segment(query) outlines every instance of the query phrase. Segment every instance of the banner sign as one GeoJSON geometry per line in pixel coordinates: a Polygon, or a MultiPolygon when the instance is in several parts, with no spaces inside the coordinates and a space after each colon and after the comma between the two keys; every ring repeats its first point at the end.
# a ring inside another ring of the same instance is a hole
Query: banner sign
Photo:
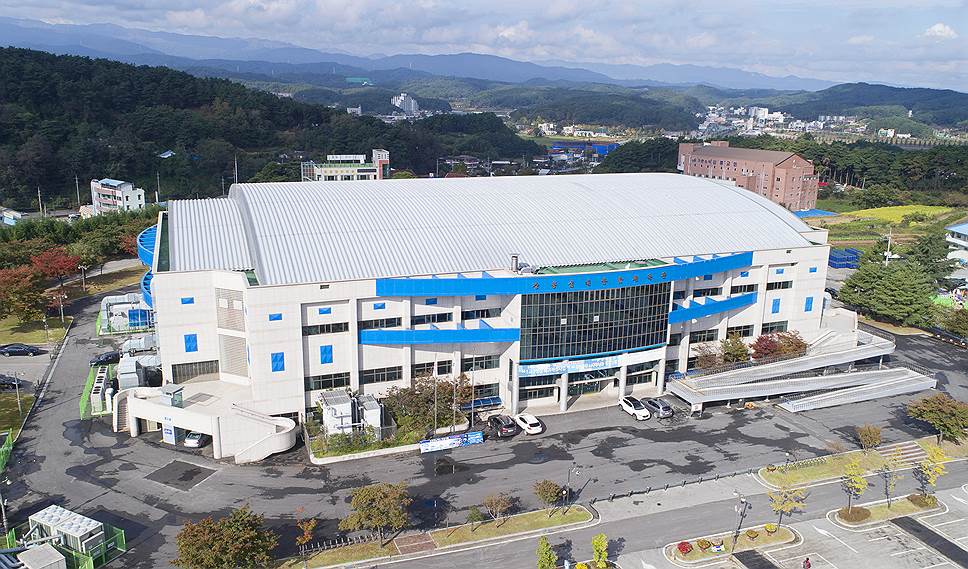
{"type": "Polygon", "coordinates": [[[518,366],[518,373],[519,377],[531,377],[549,375],[560,375],[566,373],[576,373],[616,367],[622,366],[622,357],[617,356],[612,356],[580,360],[555,362],[536,364],[523,364],[518,366]]]}
{"type": "Polygon", "coordinates": [[[172,420],[170,417],[163,417],[162,426],[163,442],[170,444],[176,444],[176,439],[175,432],[172,420]]]}
{"type": "Polygon", "coordinates": [[[483,431],[474,431],[472,432],[450,435],[446,437],[419,441],[420,453],[432,452],[483,443],[484,441],[483,431]]]}

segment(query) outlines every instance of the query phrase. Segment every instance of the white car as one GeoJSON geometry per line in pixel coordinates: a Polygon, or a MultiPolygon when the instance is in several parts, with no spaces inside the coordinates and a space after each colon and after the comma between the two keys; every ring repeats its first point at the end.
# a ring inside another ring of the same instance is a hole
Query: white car
{"type": "Polygon", "coordinates": [[[210,436],[206,434],[195,432],[189,432],[184,439],[184,446],[190,448],[201,448],[208,445],[211,440],[210,436]]]}
{"type": "Polygon", "coordinates": [[[544,430],[544,425],[533,415],[526,413],[522,413],[514,416],[514,420],[525,433],[529,435],[534,435],[541,434],[544,430]]]}
{"type": "Polygon", "coordinates": [[[620,408],[638,421],[647,420],[651,418],[651,414],[647,407],[642,402],[636,398],[631,396],[626,396],[620,400],[620,408]]]}

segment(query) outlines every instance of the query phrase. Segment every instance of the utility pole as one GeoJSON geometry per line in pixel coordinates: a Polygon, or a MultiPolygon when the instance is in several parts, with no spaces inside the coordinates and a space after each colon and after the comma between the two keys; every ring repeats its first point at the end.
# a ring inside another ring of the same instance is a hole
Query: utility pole
{"type": "Polygon", "coordinates": [[[77,175],[75,175],[75,186],[77,197],[77,203],[79,209],[81,205],[79,190],[79,180],[77,175]]]}
{"type": "Polygon", "coordinates": [[[15,385],[19,416],[23,417],[23,412],[21,399],[19,387],[20,381],[20,371],[15,376],[15,385]]]}
{"type": "Polygon", "coordinates": [[[44,214],[43,205],[42,201],[41,190],[39,186],[37,187],[38,205],[38,211],[43,218],[44,214]]]}
{"type": "Polygon", "coordinates": [[[156,204],[159,203],[160,199],[160,171],[156,171],[156,204]]]}
{"type": "Polygon", "coordinates": [[[238,168],[238,163],[237,154],[235,155],[234,168],[234,181],[237,185],[239,183],[238,168]]]}

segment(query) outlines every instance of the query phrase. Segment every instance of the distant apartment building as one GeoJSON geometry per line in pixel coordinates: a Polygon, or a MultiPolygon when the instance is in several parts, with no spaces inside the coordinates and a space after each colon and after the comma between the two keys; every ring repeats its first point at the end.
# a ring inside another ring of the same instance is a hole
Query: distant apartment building
{"type": "Polygon", "coordinates": [[[818,183],[813,164],[795,153],[730,147],[726,141],[714,141],[708,144],[696,143],[683,143],[679,144],[678,169],[685,175],[730,181],[743,188],[758,194],[793,211],[812,209],[816,206],[818,183]]]}
{"type": "Polygon", "coordinates": [[[400,109],[407,115],[415,115],[419,113],[420,108],[416,100],[406,93],[402,93],[399,95],[391,97],[391,104],[400,109]]]}
{"type": "Polygon", "coordinates": [[[317,181],[346,181],[369,180],[381,180],[389,177],[389,170],[390,158],[389,151],[375,148],[372,152],[372,161],[368,161],[366,154],[350,155],[327,155],[326,162],[320,163],[310,161],[301,163],[301,178],[302,182],[317,181]]]}
{"type": "Polygon", "coordinates": [[[99,180],[91,180],[92,215],[122,211],[139,210],[145,208],[145,194],[143,189],[134,187],[133,183],[106,178],[99,180]]]}

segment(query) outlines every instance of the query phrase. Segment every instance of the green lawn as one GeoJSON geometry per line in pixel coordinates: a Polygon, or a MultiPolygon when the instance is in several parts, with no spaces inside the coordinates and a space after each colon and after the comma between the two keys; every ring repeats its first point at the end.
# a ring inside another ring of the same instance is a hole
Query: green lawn
{"type": "Polygon", "coordinates": [[[73,299],[85,296],[98,295],[138,283],[148,268],[141,266],[135,266],[123,270],[100,275],[90,276],[85,279],[86,288],[82,289],[80,280],[65,286],[69,299],[73,299]]]}
{"type": "MultiPolygon", "coordinates": [[[[792,542],[796,537],[788,527],[779,527],[777,531],[769,535],[762,526],[757,526],[753,529],[758,533],[756,538],[750,539],[744,529],[740,534],[736,543],[736,552],[792,542]]],[[[710,548],[704,551],[697,546],[698,539],[688,542],[694,547],[688,554],[684,554],[679,551],[676,544],[667,546],[667,554],[672,558],[689,562],[696,562],[733,553],[732,544],[733,533],[727,533],[706,537],[709,541],[719,540],[723,541],[724,551],[716,552],[710,548]]]]}
{"type": "MultiPolygon", "coordinates": [[[[14,316],[0,319],[0,344],[15,343],[20,343],[40,345],[46,344],[47,338],[43,325],[40,321],[23,324],[14,316]]],[[[65,325],[61,324],[59,317],[47,319],[47,323],[50,330],[50,337],[52,342],[57,342],[63,339],[66,334],[66,325],[70,323],[71,317],[65,317],[65,325]]]]}
{"type": "Polygon", "coordinates": [[[857,207],[849,200],[833,198],[817,199],[816,208],[827,211],[831,211],[837,213],[842,213],[850,211],[857,207]]]}
{"type": "Polygon", "coordinates": [[[586,522],[592,519],[592,515],[583,506],[572,506],[567,513],[563,513],[563,509],[557,509],[550,517],[547,509],[513,516],[505,520],[496,522],[490,521],[479,524],[475,527],[470,524],[461,525],[454,528],[437,530],[430,533],[432,537],[439,547],[444,547],[469,542],[495,538],[542,529],[578,523],[586,522]]]}
{"type": "MultiPolygon", "coordinates": [[[[386,546],[382,546],[378,539],[377,541],[341,547],[319,553],[309,559],[309,567],[322,567],[336,565],[369,559],[381,558],[398,554],[398,550],[392,542],[386,546]]],[[[295,559],[285,563],[280,567],[287,568],[303,568],[303,562],[295,559]]]]}
{"type": "Polygon", "coordinates": [[[765,481],[776,486],[786,485],[799,486],[823,480],[838,478],[843,474],[844,466],[853,456],[859,456],[861,465],[867,472],[873,472],[884,464],[884,459],[877,453],[873,451],[866,453],[858,450],[847,453],[827,456],[825,461],[797,467],[797,463],[792,463],[786,468],[779,464],[775,471],[770,472],[765,468],[760,470],[760,474],[765,481]]]}
{"type": "Polygon", "coordinates": [[[938,506],[927,508],[922,508],[910,500],[903,496],[893,499],[889,508],[886,502],[874,505],[857,504],[856,506],[860,506],[866,508],[871,515],[858,524],[853,524],[842,519],[838,516],[838,521],[846,525],[863,525],[868,523],[887,520],[903,516],[907,516],[936,509],[938,506]]]}
{"type": "Polygon", "coordinates": [[[900,223],[903,217],[911,214],[920,213],[932,218],[946,214],[951,211],[951,208],[943,206],[917,205],[903,205],[899,206],[894,206],[850,211],[846,212],[848,215],[866,218],[873,218],[893,223],[900,223]]]}
{"type": "Polygon", "coordinates": [[[18,434],[24,418],[31,407],[33,403],[34,399],[33,395],[27,393],[22,388],[21,393],[21,402],[23,414],[18,411],[18,405],[15,391],[6,391],[0,392],[0,432],[11,431],[15,439],[18,434]]]}

